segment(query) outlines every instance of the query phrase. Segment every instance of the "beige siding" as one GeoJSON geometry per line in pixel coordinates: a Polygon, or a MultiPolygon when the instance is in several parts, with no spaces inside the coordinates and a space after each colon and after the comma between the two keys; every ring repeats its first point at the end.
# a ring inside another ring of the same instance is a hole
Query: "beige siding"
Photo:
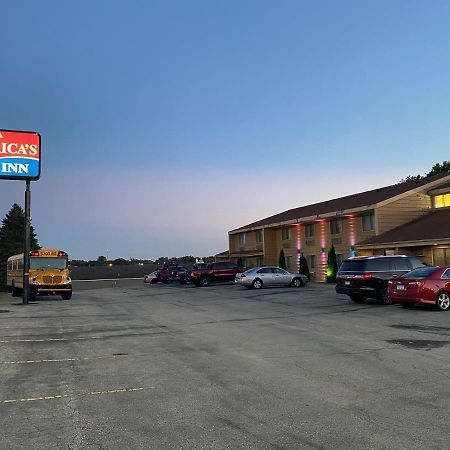
{"type": "Polygon", "coordinates": [[[377,235],[397,227],[426,214],[431,210],[431,198],[425,194],[416,193],[378,208],[376,212],[376,218],[378,225],[377,235]]]}
{"type": "Polygon", "coordinates": [[[271,229],[264,229],[264,265],[277,265],[277,230],[271,229]]]}
{"type": "Polygon", "coordinates": [[[234,253],[238,251],[239,251],[239,235],[237,234],[230,234],[229,237],[229,247],[230,253],[234,253]]]}

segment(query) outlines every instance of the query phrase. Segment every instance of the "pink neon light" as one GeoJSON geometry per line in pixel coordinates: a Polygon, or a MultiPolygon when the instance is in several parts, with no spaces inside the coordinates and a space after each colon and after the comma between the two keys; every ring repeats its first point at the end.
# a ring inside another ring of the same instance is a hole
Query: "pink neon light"
{"type": "Polygon", "coordinates": [[[321,253],[322,275],[322,281],[326,281],[326,270],[327,260],[326,245],[326,241],[325,220],[322,220],[320,225],[321,243],[321,253]],[[322,249],[324,250],[322,253],[322,249]]]}
{"type": "Polygon", "coordinates": [[[349,228],[349,241],[351,246],[354,246],[356,242],[355,233],[355,229],[354,216],[350,215],[348,220],[349,228]]]}
{"type": "Polygon", "coordinates": [[[300,269],[300,265],[301,249],[301,225],[299,224],[296,225],[297,237],[297,271],[301,270],[300,269]]]}

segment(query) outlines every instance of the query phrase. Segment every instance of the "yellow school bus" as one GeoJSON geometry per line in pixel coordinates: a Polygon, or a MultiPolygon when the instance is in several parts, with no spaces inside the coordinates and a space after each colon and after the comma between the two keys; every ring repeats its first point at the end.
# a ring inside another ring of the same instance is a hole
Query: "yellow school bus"
{"type": "MultiPolygon", "coordinates": [[[[61,295],[64,300],[69,300],[72,295],[72,285],[68,261],[68,256],[66,252],[60,250],[48,249],[42,249],[30,252],[30,268],[29,272],[30,294],[33,299],[37,295],[45,295],[50,294],[61,295]]],[[[23,284],[23,253],[12,256],[7,260],[7,285],[13,297],[22,296],[23,284]]]]}

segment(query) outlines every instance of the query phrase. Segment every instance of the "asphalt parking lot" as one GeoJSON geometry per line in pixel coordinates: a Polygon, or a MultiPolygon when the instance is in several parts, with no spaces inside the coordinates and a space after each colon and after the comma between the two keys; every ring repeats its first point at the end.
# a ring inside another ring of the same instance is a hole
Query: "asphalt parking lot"
{"type": "Polygon", "coordinates": [[[447,449],[450,441],[448,423],[450,408],[449,368],[450,356],[450,314],[423,308],[407,310],[397,306],[382,307],[374,304],[353,304],[328,286],[310,285],[305,288],[287,288],[253,291],[229,285],[200,288],[172,285],[147,285],[131,281],[100,289],[78,290],[69,302],[47,298],[27,306],[13,304],[9,297],[0,301],[0,419],[2,434],[0,445],[1,449],[98,449],[102,448],[165,449],[447,449]]]}

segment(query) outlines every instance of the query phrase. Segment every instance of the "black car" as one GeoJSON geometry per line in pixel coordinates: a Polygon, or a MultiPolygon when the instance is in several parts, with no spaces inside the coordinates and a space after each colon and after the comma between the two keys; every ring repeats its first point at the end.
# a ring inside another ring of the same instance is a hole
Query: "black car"
{"type": "Polygon", "coordinates": [[[183,284],[187,283],[188,275],[188,269],[184,266],[172,266],[170,267],[169,278],[169,282],[176,281],[181,282],[179,283],[183,284]]]}
{"type": "Polygon", "coordinates": [[[388,283],[389,279],[402,275],[414,269],[427,266],[424,262],[417,257],[401,255],[394,256],[379,256],[357,257],[351,258],[344,260],[339,268],[336,279],[336,292],[342,294],[346,294],[355,302],[362,302],[366,298],[372,298],[377,299],[380,304],[391,304],[388,294],[388,283]]]}

